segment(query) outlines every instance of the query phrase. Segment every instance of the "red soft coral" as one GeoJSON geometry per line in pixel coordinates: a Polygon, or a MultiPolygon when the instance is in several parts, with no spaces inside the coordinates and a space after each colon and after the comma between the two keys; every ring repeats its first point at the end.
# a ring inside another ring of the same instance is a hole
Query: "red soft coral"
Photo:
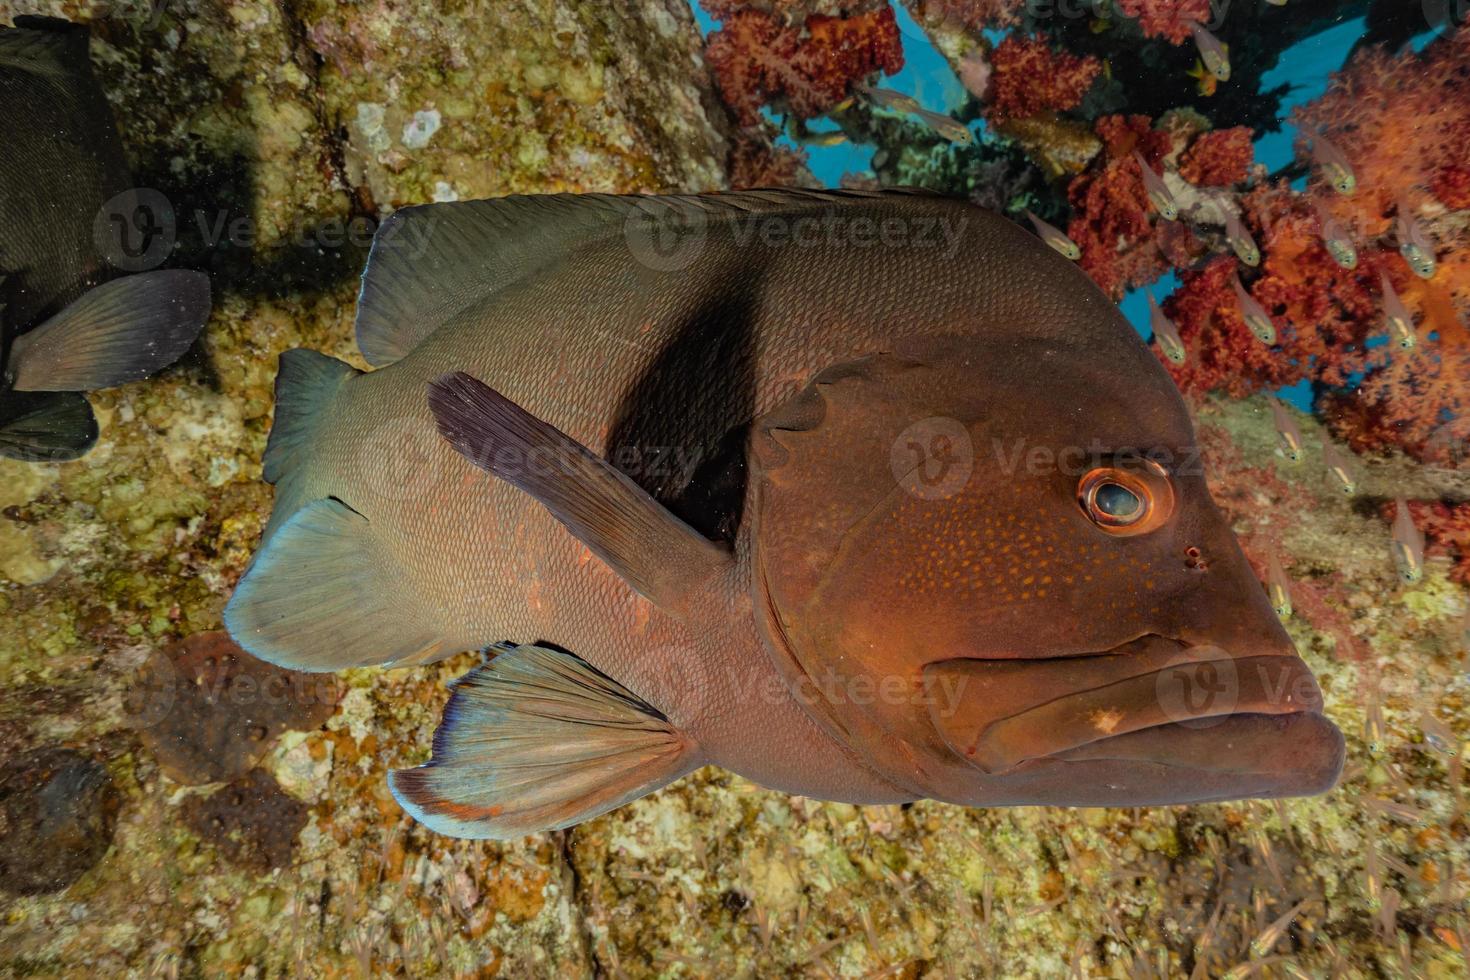
{"type": "Polygon", "coordinates": [[[1165,38],[1176,46],[1191,37],[1191,25],[1195,23],[1205,24],[1211,20],[1211,0],[1118,0],[1118,6],[1128,17],[1137,19],[1145,36],[1165,38]]]}
{"type": "Polygon", "coordinates": [[[1249,127],[1242,126],[1207,132],[1199,136],[1181,156],[1179,170],[1182,177],[1191,184],[1206,186],[1225,186],[1242,182],[1253,159],[1253,134],[1249,127]]]}
{"type": "Polygon", "coordinates": [[[875,72],[894,73],[902,69],[903,59],[901,41],[892,7],[885,5],[881,10],[842,18],[817,15],[808,18],[802,28],[789,27],[776,15],[753,9],[734,10],[706,41],[706,57],[714,71],[722,95],[742,126],[758,125],[761,107],[780,101],[795,117],[806,119],[826,113],[849,95],[853,83],[875,72]]]}
{"type": "Polygon", "coordinates": [[[1131,155],[1135,148],[1155,169],[1173,148],[1170,134],[1151,128],[1148,116],[1102,116],[1094,127],[1105,148],[1089,168],[1070,182],[1067,193],[1074,213],[1067,232],[1081,250],[1080,266],[1113,298],[1120,298],[1125,288],[1150,283],[1168,268],[1151,223],[1151,209],[1137,164],[1131,155]]]}
{"type": "Polygon", "coordinates": [[[994,122],[1032,116],[1039,112],[1067,110],[1077,105],[1101,70],[1101,62],[1090,56],[1076,56],[1063,51],[1054,51],[1048,41],[1039,36],[1030,38],[1009,34],[990,54],[991,73],[985,114],[994,122]]]}

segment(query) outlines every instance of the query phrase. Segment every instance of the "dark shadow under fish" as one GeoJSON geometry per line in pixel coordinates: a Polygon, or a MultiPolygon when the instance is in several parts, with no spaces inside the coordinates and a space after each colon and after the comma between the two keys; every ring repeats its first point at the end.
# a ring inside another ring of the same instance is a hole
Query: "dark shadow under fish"
{"type": "Polygon", "coordinates": [[[0,115],[8,121],[4,152],[0,157],[0,455],[28,461],[75,459],[87,451],[98,437],[96,419],[82,393],[143,379],[176,361],[196,339],[210,313],[210,286],[206,274],[186,271],[141,271],[131,262],[121,270],[110,238],[136,217],[142,200],[134,190],[109,108],[90,66],[87,28],[53,18],[19,17],[14,28],[0,28],[0,115]]]}

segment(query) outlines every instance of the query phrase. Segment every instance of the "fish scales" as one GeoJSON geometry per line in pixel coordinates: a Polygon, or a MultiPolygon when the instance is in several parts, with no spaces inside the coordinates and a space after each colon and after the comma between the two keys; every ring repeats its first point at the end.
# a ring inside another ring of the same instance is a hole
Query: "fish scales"
{"type": "Polygon", "coordinates": [[[405,666],[492,644],[495,657],[454,684],[430,764],[392,774],[398,800],[437,830],[467,836],[509,836],[585,820],[711,761],[778,790],[853,802],[890,802],[927,796],[970,804],[1148,802],[1321,791],[1341,767],[1341,736],[1318,711],[1319,695],[1197,471],[1189,414],[1158,361],[1080,270],[1014,224],[967,205],[922,195],[796,191],[674,199],[674,209],[702,215],[687,251],[648,251],[646,235],[681,223],[644,220],[659,199],[527,199],[419,208],[388,232],[448,222],[426,259],[395,257],[380,240],[365,276],[357,329],[370,374],[303,350],[285,354],[265,474],[278,488],[266,542],[225,612],[230,631],[259,657],[311,670],[390,661],[405,666]],[[1180,707],[1154,693],[1177,661],[1209,673],[1239,663],[1239,703],[1223,708],[1236,759],[1212,760],[1216,732],[1172,729],[1214,702],[1180,707]],[[1181,755],[1190,779],[1159,778],[1153,760],[1181,755]],[[558,241],[516,215],[582,228],[558,241]],[[935,495],[933,462],[964,478],[935,495]]]}

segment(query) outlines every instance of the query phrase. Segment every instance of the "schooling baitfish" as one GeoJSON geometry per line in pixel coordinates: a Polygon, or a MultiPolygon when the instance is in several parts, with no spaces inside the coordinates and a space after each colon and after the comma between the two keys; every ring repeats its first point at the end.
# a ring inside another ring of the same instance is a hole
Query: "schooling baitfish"
{"type": "Polygon", "coordinates": [[[1007,220],[960,202],[915,193],[779,190],[683,197],[545,196],[423,206],[399,211],[380,228],[363,280],[356,331],[370,374],[305,349],[283,355],[264,475],[278,491],[266,538],[225,613],[230,632],[257,657],[299,670],[418,664],[474,648],[488,659],[456,682],[426,765],[391,773],[392,792],[413,816],[446,835],[501,838],[570,825],[635,799],[709,762],[781,791],[859,804],[934,798],[966,805],[1136,805],[1322,793],[1337,779],[1344,741],[1205,484],[1187,411],[1167,374],[1117,310],[1077,267],[1007,220]]]}

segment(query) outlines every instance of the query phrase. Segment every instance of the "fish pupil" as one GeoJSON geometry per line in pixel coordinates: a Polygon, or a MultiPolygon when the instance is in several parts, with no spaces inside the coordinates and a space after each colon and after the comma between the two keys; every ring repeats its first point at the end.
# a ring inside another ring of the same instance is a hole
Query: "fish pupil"
{"type": "Polygon", "coordinates": [[[1126,488],[1116,483],[1105,483],[1098,487],[1094,495],[1094,504],[1101,513],[1116,519],[1127,519],[1136,515],[1141,509],[1142,503],[1138,496],[1126,488]]]}

